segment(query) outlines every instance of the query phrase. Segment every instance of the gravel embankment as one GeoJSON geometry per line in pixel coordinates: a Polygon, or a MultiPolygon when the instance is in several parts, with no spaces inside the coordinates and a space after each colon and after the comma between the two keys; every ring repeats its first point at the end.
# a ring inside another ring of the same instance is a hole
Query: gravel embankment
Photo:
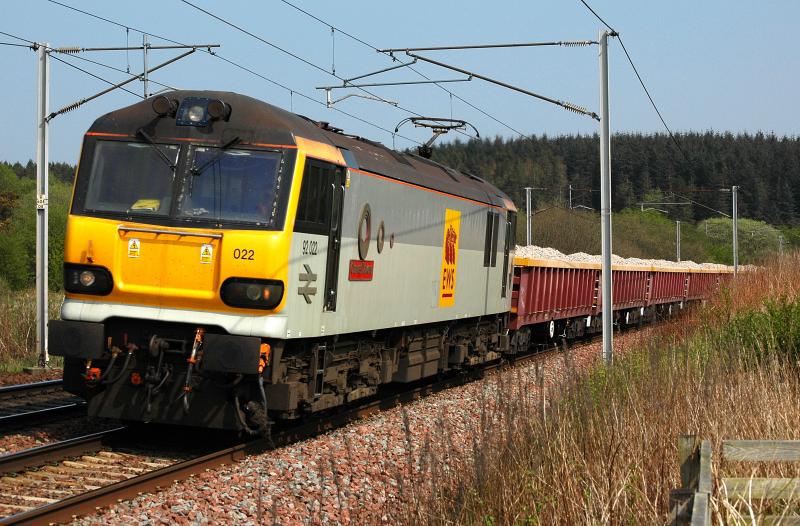
{"type": "MultiPolygon", "coordinates": [[[[391,409],[329,433],[247,459],[234,465],[207,472],[183,482],[176,483],[161,493],[141,496],[77,520],[74,524],[85,525],[129,523],[148,524],[279,524],[283,526],[307,524],[397,524],[396,512],[427,487],[433,470],[471,469],[469,461],[483,416],[501,412],[482,411],[481,407],[492,406],[500,397],[492,396],[499,388],[515,396],[537,396],[534,364],[530,363],[486,376],[483,380],[445,391],[397,408],[391,409]],[[430,443],[448,444],[432,455],[430,443]]],[[[546,385],[552,386],[565,376],[565,360],[559,352],[544,355],[546,385]]],[[[584,369],[599,356],[601,343],[591,343],[570,351],[575,369],[584,369]]],[[[618,355],[636,344],[647,330],[621,336],[615,342],[618,355]]]]}
{"type": "MultiPolygon", "coordinates": [[[[585,263],[602,263],[601,255],[592,255],[581,252],[570,254],[564,254],[554,248],[531,246],[516,246],[515,256],[532,259],[546,259],[585,263]]],[[[708,269],[719,270],[733,270],[730,266],[712,263],[698,263],[691,261],[683,261],[679,262],[666,260],[655,259],[625,258],[612,254],[612,264],[635,266],[652,266],[670,268],[708,269]]]]}

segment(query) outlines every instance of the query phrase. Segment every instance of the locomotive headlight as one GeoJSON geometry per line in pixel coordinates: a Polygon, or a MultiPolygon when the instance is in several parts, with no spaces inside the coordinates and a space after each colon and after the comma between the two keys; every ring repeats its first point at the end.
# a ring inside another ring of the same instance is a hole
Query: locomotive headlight
{"type": "Polygon", "coordinates": [[[185,115],[186,118],[193,123],[198,123],[204,120],[205,114],[205,107],[198,105],[194,105],[189,107],[185,115]]]}
{"type": "Polygon", "coordinates": [[[227,278],[220,289],[221,298],[225,304],[235,307],[259,309],[273,309],[280,304],[284,290],[282,281],[244,278],[227,278]]]}
{"type": "MultiPolygon", "coordinates": [[[[227,121],[231,114],[232,109],[230,105],[221,100],[198,97],[186,97],[180,103],[176,112],[176,124],[179,126],[196,126],[200,127],[210,125],[213,121],[222,120],[227,121]]],[[[163,102],[159,102],[159,107],[166,104],[163,102]]]]}
{"type": "Polygon", "coordinates": [[[90,270],[85,270],[80,273],[79,278],[80,284],[86,287],[90,287],[94,284],[96,280],[95,273],[90,270]]]}
{"type": "Polygon", "coordinates": [[[68,292],[73,293],[99,295],[107,295],[113,290],[113,281],[111,273],[105,268],[100,266],[64,263],[64,289],[68,292]]]}
{"type": "Polygon", "coordinates": [[[253,284],[247,285],[246,290],[246,295],[249,300],[253,301],[257,301],[261,298],[262,294],[262,286],[253,284]]]}

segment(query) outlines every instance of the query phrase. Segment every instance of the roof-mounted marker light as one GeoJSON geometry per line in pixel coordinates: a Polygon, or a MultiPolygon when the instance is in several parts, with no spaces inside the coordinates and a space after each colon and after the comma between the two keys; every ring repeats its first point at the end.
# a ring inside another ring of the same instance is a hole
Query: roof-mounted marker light
{"type": "Polygon", "coordinates": [[[168,116],[166,115],[174,116],[178,108],[178,100],[170,99],[168,97],[161,95],[162,96],[155,97],[152,103],[153,111],[160,116],[168,116]]]}

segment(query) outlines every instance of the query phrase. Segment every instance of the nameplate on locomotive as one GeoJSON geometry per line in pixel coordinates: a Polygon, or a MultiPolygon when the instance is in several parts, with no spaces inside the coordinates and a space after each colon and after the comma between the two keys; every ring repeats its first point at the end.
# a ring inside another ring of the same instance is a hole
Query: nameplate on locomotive
{"type": "Polygon", "coordinates": [[[372,281],[374,270],[374,261],[368,260],[350,260],[349,271],[349,281],[372,281]]]}

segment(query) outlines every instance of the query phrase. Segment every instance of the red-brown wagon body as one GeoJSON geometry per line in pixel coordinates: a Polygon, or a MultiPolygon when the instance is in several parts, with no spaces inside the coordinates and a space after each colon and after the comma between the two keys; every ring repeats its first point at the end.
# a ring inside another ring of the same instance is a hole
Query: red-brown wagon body
{"type": "MultiPolygon", "coordinates": [[[[511,314],[509,328],[513,330],[529,325],[555,320],[598,315],[602,310],[600,270],[600,265],[595,263],[573,263],[564,261],[515,258],[511,314]]],[[[650,267],[620,266],[614,265],[613,270],[613,309],[617,311],[702,299],[708,297],[730,274],[725,271],[714,271],[703,269],[682,269],[650,267]]]]}

